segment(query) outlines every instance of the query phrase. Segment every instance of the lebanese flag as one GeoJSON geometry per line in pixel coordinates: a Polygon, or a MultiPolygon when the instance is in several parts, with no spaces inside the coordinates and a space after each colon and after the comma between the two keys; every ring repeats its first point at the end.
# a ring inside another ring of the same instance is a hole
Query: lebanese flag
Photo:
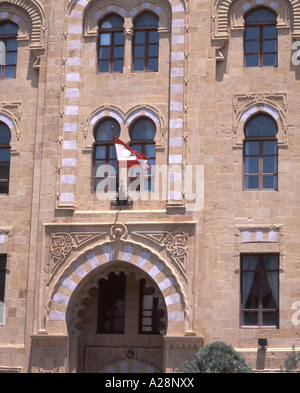
{"type": "Polygon", "coordinates": [[[136,165],[140,165],[146,169],[150,169],[152,167],[148,165],[149,156],[148,158],[144,155],[137,152],[129,146],[116,137],[114,137],[115,146],[116,148],[117,160],[123,162],[127,162],[127,167],[131,167],[136,165]]]}

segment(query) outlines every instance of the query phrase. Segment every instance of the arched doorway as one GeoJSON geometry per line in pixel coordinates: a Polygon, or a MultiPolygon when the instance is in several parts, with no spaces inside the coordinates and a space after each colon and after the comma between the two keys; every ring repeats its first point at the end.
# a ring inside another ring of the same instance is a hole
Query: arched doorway
{"type": "Polygon", "coordinates": [[[162,372],[163,336],[167,329],[167,311],[164,299],[155,282],[148,276],[137,268],[132,268],[123,262],[116,262],[103,269],[99,269],[98,275],[94,277],[93,282],[97,285],[90,288],[88,292],[84,291],[86,297],[81,300],[82,307],[79,312],[76,326],[78,339],[77,350],[78,357],[77,364],[77,372],[83,373],[107,372],[162,372]]]}

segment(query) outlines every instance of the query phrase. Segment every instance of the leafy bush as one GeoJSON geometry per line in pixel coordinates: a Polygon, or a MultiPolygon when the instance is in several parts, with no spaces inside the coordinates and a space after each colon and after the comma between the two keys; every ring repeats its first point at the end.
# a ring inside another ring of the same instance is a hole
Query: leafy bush
{"type": "Polygon", "coordinates": [[[300,367],[300,352],[296,352],[295,349],[295,347],[293,345],[292,352],[288,354],[287,358],[284,363],[284,369],[281,368],[282,371],[288,373],[300,373],[299,369],[300,367]]]}
{"type": "Polygon", "coordinates": [[[217,341],[209,344],[203,347],[198,351],[196,353],[194,359],[187,361],[184,366],[184,372],[189,373],[253,373],[251,366],[247,365],[243,356],[235,351],[233,347],[224,343],[224,342],[217,341]]]}

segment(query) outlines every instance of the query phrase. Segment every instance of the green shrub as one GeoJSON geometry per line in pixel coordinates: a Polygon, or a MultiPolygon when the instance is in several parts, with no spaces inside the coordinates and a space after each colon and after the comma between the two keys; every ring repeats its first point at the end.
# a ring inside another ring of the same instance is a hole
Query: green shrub
{"type": "Polygon", "coordinates": [[[195,355],[194,359],[188,360],[184,366],[184,372],[189,373],[253,373],[252,368],[248,365],[247,365],[243,356],[235,351],[233,347],[224,343],[224,342],[217,341],[209,344],[201,348],[195,355]]]}

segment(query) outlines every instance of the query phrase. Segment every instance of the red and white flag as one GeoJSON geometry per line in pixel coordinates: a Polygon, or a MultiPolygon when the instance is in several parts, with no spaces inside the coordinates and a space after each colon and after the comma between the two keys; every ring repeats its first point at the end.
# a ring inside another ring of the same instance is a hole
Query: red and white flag
{"type": "Polygon", "coordinates": [[[149,156],[148,158],[144,155],[137,152],[129,146],[116,137],[114,137],[115,146],[116,148],[117,160],[123,162],[127,162],[127,167],[131,167],[136,165],[140,165],[146,169],[150,169],[152,167],[148,165],[149,156]]]}

